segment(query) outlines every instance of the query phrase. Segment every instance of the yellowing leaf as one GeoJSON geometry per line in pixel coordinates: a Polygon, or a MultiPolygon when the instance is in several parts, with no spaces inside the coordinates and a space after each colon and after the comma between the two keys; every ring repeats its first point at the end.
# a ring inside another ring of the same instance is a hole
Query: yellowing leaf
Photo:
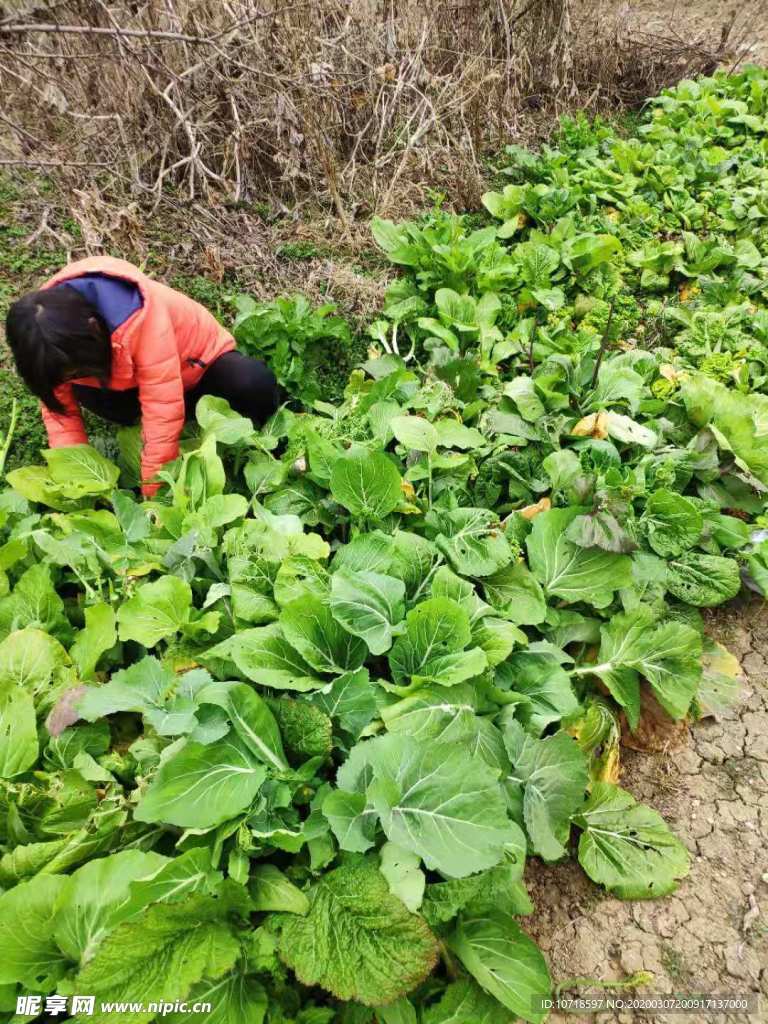
{"type": "Polygon", "coordinates": [[[536,503],[522,508],[519,513],[524,519],[529,520],[533,519],[542,512],[549,510],[551,507],[551,500],[549,497],[545,496],[536,503]]]}
{"type": "Polygon", "coordinates": [[[680,378],[681,374],[673,365],[664,363],[659,368],[659,373],[664,379],[675,382],[680,378]]]}
{"type": "Polygon", "coordinates": [[[703,666],[707,669],[727,676],[731,678],[736,678],[742,674],[742,669],[739,660],[723,645],[715,641],[710,648],[705,649],[702,660],[703,666]]]}
{"type": "Polygon", "coordinates": [[[737,700],[742,669],[738,659],[722,645],[706,637],[702,659],[703,674],[697,697],[701,717],[717,717],[737,700]]]}
{"type": "Polygon", "coordinates": [[[621,775],[620,754],[620,749],[618,745],[611,746],[604,760],[599,769],[597,776],[597,781],[618,784],[621,775]]]}
{"type": "Polygon", "coordinates": [[[574,436],[585,437],[592,437],[600,439],[604,439],[608,437],[607,414],[604,410],[584,417],[572,428],[571,433],[574,436]]]}

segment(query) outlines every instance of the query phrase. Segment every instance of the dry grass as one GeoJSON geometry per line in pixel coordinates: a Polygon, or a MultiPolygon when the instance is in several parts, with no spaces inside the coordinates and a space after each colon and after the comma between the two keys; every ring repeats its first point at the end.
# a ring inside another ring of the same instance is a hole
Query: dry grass
{"type": "Polygon", "coordinates": [[[331,210],[343,229],[371,212],[408,211],[415,183],[448,189],[456,206],[475,207],[482,188],[482,156],[576,103],[596,109],[637,102],[680,76],[712,69],[741,28],[727,25],[721,42],[626,35],[621,9],[607,16],[604,4],[577,5],[576,0],[322,0],[282,3],[277,0],[63,0],[47,7],[21,3],[0,22],[0,162],[43,165],[75,198],[74,209],[89,250],[96,251],[139,227],[137,208],[169,203],[194,210],[195,226],[215,248],[216,221],[206,209],[268,201],[275,210],[309,201],[331,210]]]}

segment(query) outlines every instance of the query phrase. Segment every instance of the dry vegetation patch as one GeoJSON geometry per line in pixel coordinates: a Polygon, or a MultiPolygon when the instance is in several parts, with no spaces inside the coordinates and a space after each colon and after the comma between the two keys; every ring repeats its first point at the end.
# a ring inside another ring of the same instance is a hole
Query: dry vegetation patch
{"type": "MultiPolygon", "coordinates": [[[[446,0],[427,5],[413,0],[325,0],[321,3],[258,4],[253,0],[173,0],[140,3],[63,1],[53,7],[30,2],[0,7],[0,90],[4,98],[0,130],[0,156],[4,162],[39,165],[71,187],[87,180],[76,201],[91,209],[104,197],[129,197],[145,206],[165,201],[237,205],[270,202],[275,209],[307,197],[332,209],[345,229],[358,216],[422,205],[420,185],[449,185],[453,203],[477,207],[482,184],[484,155],[551,122],[553,113],[575,105],[601,109],[636,104],[684,75],[711,71],[724,56],[736,54],[750,28],[753,3],[708,25],[706,32],[667,26],[650,33],[628,23],[631,6],[569,0],[446,0]]],[[[85,238],[87,245],[105,245],[103,237],[85,238]]]]}

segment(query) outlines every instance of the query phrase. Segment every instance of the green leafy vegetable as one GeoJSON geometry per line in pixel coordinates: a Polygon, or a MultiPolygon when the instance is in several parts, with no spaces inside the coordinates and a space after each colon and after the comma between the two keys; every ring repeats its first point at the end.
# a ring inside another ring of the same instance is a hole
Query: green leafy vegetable
{"type": "Polygon", "coordinates": [[[329,871],[309,892],[310,909],[305,917],[285,918],[282,923],[279,945],[280,955],[304,984],[320,986],[341,999],[357,1001],[365,1005],[388,1003],[410,990],[429,974],[437,959],[437,942],[422,918],[409,912],[400,900],[389,893],[386,881],[378,871],[368,866],[349,867],[329,871]]]}
{"type": "MultiPolygon", "coordinates": [[[[617,787],[623,729],[643,735],[658,714],[694,722],[735,700],[739,667],[732,655],[707,639],[700,608],[716,607],[747,588],[768,595],[768,268],[765,69],[747,68],[677,85],[646,105],[632,128],[568,120],[537,154],[510,146],[509,184],[484,196],[485,224],[441,205],[403,225],[373,219],[373,240],[397,268],[366,331],[299,295],[262,302],[239,295],[233,331],[242,350],[266,359],[290,398],[260,429],[216,395],[201,398],[177,459],[160,469],[158,494],[139,502],[140,429],[118,431],[119,467],[87,444],[44,451],[44,465],[13,469],[0,502],[0,1007],[12,1014],[16,994],[91,992],[98,1001],[210,1001],[210,1020],[227,1024],[494,1024],[543,1020],[550,983],[543,957],[517,923],[535,910],[522,880],[528,854],[553,863],[576,853],[589,878],[621,898],[647,898],[671,891],[688,870],[688,854],[657,814],[617,787]]],[[[181,1024],[182,1012],[125,1010],[127,1024],[163,1016],[181,1024]]]]}
{"type": "Polygon", "coordinates": [[[550,979],[545,960],[535,943],[525,934],[511,915],[492,907],[480,905],[461,914],[455,930],[449,938],[449,946],[482,988],[519,1017],[534,1024],[544,1020],[547,1014],[544,1002],[550,994],[550,979]],[[537,1000],[542,1005],[537,1009],[537,1000]]]}
{"type": "Polygon", "coordinates": [[[661,817],[654,810],[636,802],[629,793],[610,783],[596,783],[584,808],[574,817],[575,824],[583,830],[579,843],[579,861],[591,878],[624,899],[639,899],[663,896],[677,888],[678,880],[688,874],[689,860],[687,851],[681,842],[673,836],[661,817]]]}

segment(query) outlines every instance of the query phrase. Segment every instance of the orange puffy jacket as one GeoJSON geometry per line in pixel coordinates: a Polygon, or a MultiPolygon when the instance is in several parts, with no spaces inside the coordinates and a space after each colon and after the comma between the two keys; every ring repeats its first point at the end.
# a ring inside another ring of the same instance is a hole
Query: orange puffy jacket
{"type": "MultiPolygon", "coordinates": [[[[125,280],[137,286],[144,304],[111,334],[112,370],[107,386],[116,390],[138,388],[142,415],[142,492],[149,497],[159,485],[150,482],[159,468],[179,454],[179,439],[185,420],[184,392],[197,384],[208,365],[222,354],[235,348],[234,340],[205,308],[188,297],[150,278],[130,263],[110,257],[92,257],[69,264],[42,286],[48,288],[87,274],[101,274],[125,280]]],[[[54,393],[67,411],[59,415],[42,404],[42,412],[51,448],[84,443],[88,441],[78,404],[72,390],[72,383],[99,387],[97,378],[82,378],[59,386],[54,393]]]]}

